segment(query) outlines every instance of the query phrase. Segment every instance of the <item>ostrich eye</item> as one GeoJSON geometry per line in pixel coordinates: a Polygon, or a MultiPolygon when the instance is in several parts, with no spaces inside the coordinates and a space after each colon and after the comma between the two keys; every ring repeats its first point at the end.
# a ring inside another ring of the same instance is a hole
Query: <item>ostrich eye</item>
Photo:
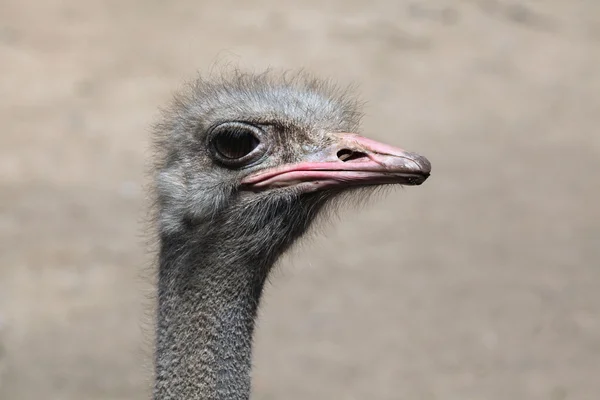
{"type": "Polygon", "coordinates": [[[245,129],[228,129],[216,136],[213,143],[214,143],[215,148],[222,157],[229,159],[239,159],[251,153],[258,145],[259,141],[252,133],[245,129]]]}
{"type": "Polygon", "coordinates": [[[263,133],[259,128],[249,124],[237,122],[232,122],[219,125],[212,130],[210,134],[210,141],[213,157],[218,161],[230,167],[238,167],[249,164],[254,161],[263,154],[266,149],[261,140],[263,133]]]}

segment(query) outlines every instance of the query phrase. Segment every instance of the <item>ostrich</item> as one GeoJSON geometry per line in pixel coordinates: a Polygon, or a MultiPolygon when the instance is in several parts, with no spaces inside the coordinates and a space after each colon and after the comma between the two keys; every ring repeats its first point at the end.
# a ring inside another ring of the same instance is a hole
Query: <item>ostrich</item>
{"type": "Polygon", "coordinates": [[[420,185],[430,174],[430,162],[424,157],[356,135],[360,119],[359,104],[346,90],[304,74],[275,76],[271,73],[256,74],[237,72],[211,81],[200,78],[177,95],[154,130],[156,157],[155,167],[156,221],[159,245],[154,400],[241,400],[250,398],[252,336],[259,302],[265,281],[274,263],[309,227],[326,206],[341,195],[387,184],[420,185]]]}

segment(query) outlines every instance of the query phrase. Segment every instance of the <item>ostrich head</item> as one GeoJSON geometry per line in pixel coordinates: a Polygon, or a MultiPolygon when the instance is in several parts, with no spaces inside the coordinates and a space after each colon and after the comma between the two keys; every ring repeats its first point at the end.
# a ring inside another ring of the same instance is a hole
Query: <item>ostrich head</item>
{"type": "Polygon", "coordinates": [[[262,259],[267,266],[308,228],[321,209],[332,199],[349,190],[386,184],[419,185],[429,177],[430,165],[425,157],[358,136],[360,115],[358,102],[345,91],[331,84],[303,75],[275,77],[268,73],[260,75],[238,73],[233,76],[215,81],[198,80],[177,97],[157,130],[157,148],[160,153],[157,178],[160,233],[165,236],[189,233],[211,239],[202,243],[203,247],[228,246],[230,259],[243,258],[262,259]]]}

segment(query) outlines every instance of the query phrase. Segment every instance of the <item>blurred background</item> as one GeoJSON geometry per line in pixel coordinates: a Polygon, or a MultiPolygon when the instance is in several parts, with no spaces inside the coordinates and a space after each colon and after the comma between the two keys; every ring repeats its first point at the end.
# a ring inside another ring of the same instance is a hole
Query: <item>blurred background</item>
{"type": "Polygon", "coordinates": [[[149,127],[183,81],[231,65],[260,72],[264,67],[304,68],[344,84],[357,83],[366,103],[365,135],[424,154],[433,162],[433,176],[421,187],[395,191],[363,208],[344,212],[340,221],[284,259],[267,288],[256,338],[254,381],[255,399],[374,399],[598,400],[600,394],[600,2],[593,0],[512,0],[226,1],[54,0],[34,1],[0,0],[0,400],[57,399],[147,399],[152,338],[151,261],[146,243],[145,219],[149,127]]]}

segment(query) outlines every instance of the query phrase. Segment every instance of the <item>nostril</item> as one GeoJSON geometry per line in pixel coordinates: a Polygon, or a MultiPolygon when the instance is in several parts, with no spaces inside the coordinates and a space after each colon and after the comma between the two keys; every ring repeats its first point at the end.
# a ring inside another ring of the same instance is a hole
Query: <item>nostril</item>
{"type": "Polygon", "coordinates": [[[348,149],[342,149],[337,152],[337,158],[344,162],[349,162],[362,159],[363,158],[367,158],[367,154],[362,152],[353,151],[348,149]]]}

